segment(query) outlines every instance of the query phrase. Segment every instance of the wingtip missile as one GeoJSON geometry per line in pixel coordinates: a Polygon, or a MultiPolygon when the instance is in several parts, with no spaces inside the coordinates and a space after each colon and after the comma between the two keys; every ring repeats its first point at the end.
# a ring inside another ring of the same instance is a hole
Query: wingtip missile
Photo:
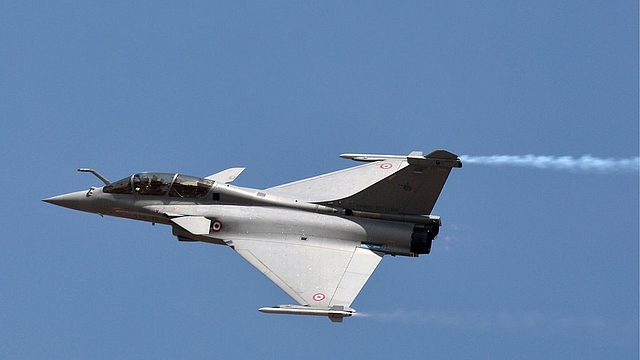
{"type": "Polygon", "coordinates": [[[389,159],[405,159],[407,156],[388,155],[366,154],[356,154],[347,153],[339,155],[341,158],[346,159],[363,162],[370,162],[381,161],[389,159]]]}
{"type": "Polygon", "coordinates": [[[462,167],[462,162],[458,156],[446,150],[436,150],[424,156],[422,151],[413,151],[408,156],[392,155],[362,154],[345,153],[340,155],[340,158],[363,162],[371,162],[382,161],[392,159],[406,159],[411,164],[416,164],[453,167],[462,167]]]}
{"type": "Polygon", "coordinates": [[[259,308],[259,312],[274,314],[304,315],[319,316],[328,316],[332,322],[342,322],[344,317],[349,317],[356,313],[354,309],[342,306],[333,306],[330,308],[318,308],[306,306],[288,305],[275,305],[277,306],[259,308]]]}

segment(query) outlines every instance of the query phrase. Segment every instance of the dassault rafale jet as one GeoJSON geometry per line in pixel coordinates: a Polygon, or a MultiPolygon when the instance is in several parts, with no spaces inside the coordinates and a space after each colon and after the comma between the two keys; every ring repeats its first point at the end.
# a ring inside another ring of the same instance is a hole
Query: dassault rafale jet
{"type": "Polygon", "coordinates": [[[444,150],[436,150],[425,156],[420,152],[413,152],[407,156],[362,154],[342,154],[342,158],[365,162],[361,165],[261,190],[229,185],[245,168],[233,168],[202,178],[180,174],[148,172],[134,174],[113,183],[93,169],[77,169],[82,172],[91,172],[106,185],[44,199],[45,202],[81,211],[169,225],[179,241],[197,241],[229,246],[295,300],[298,305],[279,305],[258,309],[265,313],[327,316],[336,323],[356,313],[350,306],[384,255],[416,257],[421,254],[429,254],[441,224],[440,217],[430,214],[452,168],[460,168],[463,164],[458,156],[444,150]]]}

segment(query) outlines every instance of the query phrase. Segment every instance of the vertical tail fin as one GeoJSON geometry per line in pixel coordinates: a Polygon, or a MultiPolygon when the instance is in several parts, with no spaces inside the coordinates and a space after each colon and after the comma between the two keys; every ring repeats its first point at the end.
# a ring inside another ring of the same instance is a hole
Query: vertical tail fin
{"type": "MultiPolygon", "coordinates": [[[[368,187],[350,196],[339,200],[344,208],[354,210],[393,214],[400,214],[423,215],[430,214],[445,183],[452,168],[462,166],[461,160],[454,154],[444,150],[436,150],[425,156],[415,152],[406,157],[408,166],[403,167],[398,171],[368,187]]],[[[364,155],[368,159],[358,158],[353,159],[363,161],[382,161],[381,167],[385,164],[384,156],[364,155]]]]}
{"type": "Polygon", "coordinates": [[[338,171],[266,189],[269,194],[289,197],[301,201],[332,206],[338,206],[349,210],[393,214],[427,215],[431,212],[452,168],[462,166],[461,160],[454,154],[444,150],[436,150],[425,156],[420,152],[412,152],[409,156],[358,154],[344,154],[340,157],[366,162],[367,164],[338,171]]]}

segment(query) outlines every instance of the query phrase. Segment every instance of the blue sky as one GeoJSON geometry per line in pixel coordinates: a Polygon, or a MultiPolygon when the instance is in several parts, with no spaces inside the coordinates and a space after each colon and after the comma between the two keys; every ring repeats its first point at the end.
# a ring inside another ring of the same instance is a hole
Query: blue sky
{"type": "Polygon", "coordinates": [[[461,155],[590,155],[603,158],[638,157],[638,5],[636,1],[352,2],[155,2],[7,1],[0,3],[0,112],[3,125],[0,163],[5,170],[0,263],[0,358],[361,358],[408,358],[458,359],[638,358],[638,172],[608,174],[472,164],[454,169],[434,210],[444,222],[430,255],[417,258],[385,257],[353,305],[363,315],[336,325],[323,318],[265,315],[256,309],[292,300],[230,249],[219,246],[178,242],[167,227],[75,212],[42,203],[40,199],[101,184],[94,176],[75,172],[78,167],[93,167],[114,181],[137,171],[163,171],[205,176],[232,166],[248,167],[235,183],[244,186],[263,188],[355,165],[337,155],[346,152],[405,154],[442,148],[461,155]]]}

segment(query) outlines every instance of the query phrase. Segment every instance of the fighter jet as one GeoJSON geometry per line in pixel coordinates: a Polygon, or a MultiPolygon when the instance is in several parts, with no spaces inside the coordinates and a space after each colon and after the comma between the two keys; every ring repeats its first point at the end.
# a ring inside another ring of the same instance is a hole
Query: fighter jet
{"type": "Polygon", "coordinates": [[[256,268],[292,298],[298,305],[278,305],[258,309],[265,313],[328,316],[331,321],[339,322],[355,313],[352,303],[384,255],[414,257],[430,253],[433,241],[438,234],[441,220],[431,212],[452,168],[460,168],[463,164],[458,156],[444,150],[436,150],[425,156],[416,150],[407,156],[363,154],[342,154],[342,158],[365,162],[357,166],[261,190],[234,186],[230,184],[245,168],[231,168],[204,178],[172,173],[141,172],[112,183],[95,170],[82,168],[77,171],[92,173],[103,182],[104,186],[47,198],[42,201],[68,208],[103,215],[126,218],[171,226],[173,235],[180,241],[197,241],[228,246],[256,268]]]}

